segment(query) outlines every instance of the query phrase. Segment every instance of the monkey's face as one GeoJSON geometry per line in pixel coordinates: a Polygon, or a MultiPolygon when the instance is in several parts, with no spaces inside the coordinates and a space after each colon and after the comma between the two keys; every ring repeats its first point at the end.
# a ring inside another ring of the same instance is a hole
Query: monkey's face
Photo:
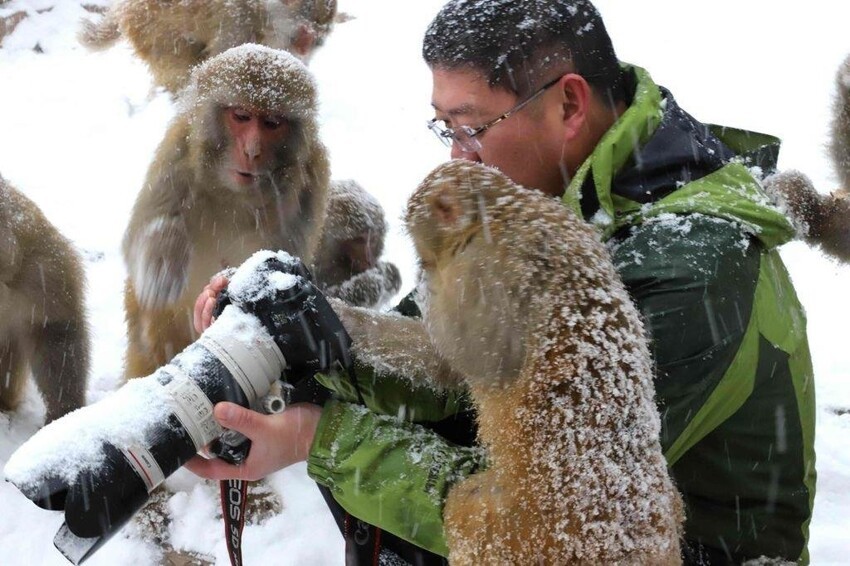
{"type": "Polygon", "coordinates": [[[375,241],[370,230],[353,238],[344,240],[339,243],[337,258],[338,265],[349,272],[349,277],[363,272],[375,267],[378,259],[375,241]]]}
{"type": "Polygon", "coordinates": [[[252,110],[238,107],[222,108],[225,135],[230,140],[229,149],[222,170],[227,186],[238,192],[251,187],[257,187],[267,182],[279,165],[278,155],[285,146],[291,133],[290,122],[283,116],[263,114],[252,110]]]}
{"type": "Polygon", "coordinates": [[[463,243],[454,248],[450,254],[432,263],[427,261],[423,263],[422,291],[427,293],[423,315],[428,333],[438,351],[468,380],[480,383],[499,384],[509,382],[516,378],[524,360],[524,339],[517,299],[510,275],[502,272],[498,253],[493,253],[493,241],[488,242],[482,229],[464,235],[463,243]]]}
{"type": "Polygon", "coordinates": [[[420,259],[422,274],[423,316],[428,333],[441,355],[469,381],[481,384],[504,384],[516,378],[525,360],[525,343],[529,304],[527,273],[523,268],[524,260],[508,208],[521,205],[525,191],[514,184],[503,174],[491,168],[463,160],[456,160],[439,166],[423,182],[410,198],[406,216],[406,223],[420,259]]]}

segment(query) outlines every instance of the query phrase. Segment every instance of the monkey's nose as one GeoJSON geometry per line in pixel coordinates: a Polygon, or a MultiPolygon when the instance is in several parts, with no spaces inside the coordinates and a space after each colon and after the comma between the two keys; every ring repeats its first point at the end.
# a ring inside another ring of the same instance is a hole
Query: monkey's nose
{"type": "Polygon", "coordinates": [[[258,138],[253,140],[250,140],[245,144],[244,149],[245,156],[250,160],[253,160],[257,158],[261,155],[261,144],[258,138]]]}

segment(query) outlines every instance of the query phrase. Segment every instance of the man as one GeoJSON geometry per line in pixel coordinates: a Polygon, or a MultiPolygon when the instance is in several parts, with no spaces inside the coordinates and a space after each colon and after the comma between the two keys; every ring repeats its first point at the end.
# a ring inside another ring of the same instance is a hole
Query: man
{"type": "MultiPolygon", "coordinates": [[[[689,563],[726,563],[767,556],[807,562],[808,527],[814,496],[814,388],[803,313],[776,248],[793,235],[788,221],[769,205],[745,164],[771,170],[775,156],[766,136],[702,125],[678,107],[670,93],[654,84],[646,71],[619,63],[599,14],[587,0],[450,0],[426,32],[423,53],[433,75],[434,132],[451,146],[451,157],[480,161],[500,169],[517,182],[558,198],[597,225],[608,242],[620,274],[645,317],[657,366],[656,389],[665,455],[687,507],[684,559],[689,563]]],[[[322,408],[301,403],[272,418],[227,405],[215,408],[223,425],[240,430],[255,440],[255,451],[241,471],[213,461],[192,463],[193,470],[209,477],[258,477],[306,457],[309,472],[345,511],[347,549],[362,557],[399,555],[412,563],[439,562],[439,558],[409,545],[445,555],[440,506],[451,483],[483,466],[483,455],[468,445],[472,431],[462,395],[439,394],[410,386],[400,377],[373,370],[360,358],[360,384],[369,411],[358,404],[351,386],[342,379],[323,378],[337,396],[322,408]]],[[[211,299],[223,283],[217,280],[199,299],[196,312],[201,325],[208,323],[211,299]]],[[[355,319],[340,313],[357,346],[362,330],[355,319]]],[[[415,316],[416,310],[407,299],[398,310],[415,316]]]]}

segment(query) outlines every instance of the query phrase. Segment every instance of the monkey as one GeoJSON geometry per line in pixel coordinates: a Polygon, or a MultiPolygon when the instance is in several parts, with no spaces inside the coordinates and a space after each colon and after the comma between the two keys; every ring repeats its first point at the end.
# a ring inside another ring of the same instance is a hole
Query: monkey
{"type": "Polygon", "coordinates": [[[247,43],[256,43],[289,51],[307,63],[315,49],[322,45],[332,28],[337,10],[337,0],[118,0],[97,24],[84,20],[77,39],[91,50],[102,50],[112,46],[123,36],[129,41],[136,55],[146,63],[155,83],[174,95],[187,85],[192,67],[233,47],[247,43]]]}
{"type": "Polygon", "coordinates": [[[829,256],[843,263],[850,263],[850,193],[841,187],[827,196],[818,192],[809,178],[802,172],[794,170],[786,170],[775,174],[766,178],[763,183],[765,190],[777,200],[779,205],[791,219],[800,238],[813,247],[819,248],[829,256]]]}
{"type": "MultiPolygon", "coordinates": [[[[13,32],[16,28],[27,16],[27,12],[20,10],[5,16],[0,16],[0,45],[2,45],[3,40],[13,32]]],[[[0,1],[0,5],[4,4],[0,1]]]]}
{"type": "Polygon", "coordinates": [[[85,281],[82,260],[71,243],[50,223],[36,204],[0,176],[0,411],[14,411],[19,406],[27,376],[31,373],[45,403],[48,423],[84,405],[89,368],[90,342],[84,299],[85,281]]]}
{"type": "Polygon", "coordinates": [[[122,247],[127,273],[124,295],[128,337],[126,377],[140,377],[152,373],[196,338],[192,322],[192,308],[198,292],[217,271],[240,264],[258,249],[281,249],[310,263],[322,232],[329,180],[329,164],[325,148],[318,138],[316,85],[308,70],[298,59],[284,51],[249,44],[230,49],[196,67],[180,113],[174,118],[157,150],[130,216],[122,247]]]}
{"type": "Polygon", "coordinates": [[[818,247],[825,253],[843,263],[850,263],[850,56],[848,56],[836,72],[829,146],[829,154],[833,168],[841,185],[829,195],[819,193],[805,174],[792,170],[780,172],[765,179],[764,186],[791,218],[801,238],[810,245],[818,247]]]}
{"type": "Polygon", "coordinates": [[[339,298],[352,305],[377,309],[399,291],[401,284],[401,278],[398,268],[392,263],[378,260],[383,251],[387,227],[383,210],[379,202],[354,180],[331,181],[324,227],[313,268],[313,273],[320,287],[327,296],[339,298]]]}
{"type": "Polygon", "coordinates": [[[420,260],[423,276],[423,321],[435,349],[466,382],[478,415],[479,439],[489,454],[489,468],[459,481],[449,490],[444,507],[445,532],[451,564],[591,563],[680,564],[683,503],[669,476],[659,440],[660,418],[655,405],[652,362],[641,320],[596,230],[554,199],[518,186],[498,170],[460,159],[438,167],[426,177],[409,200],[405,221],[420,260]]]}

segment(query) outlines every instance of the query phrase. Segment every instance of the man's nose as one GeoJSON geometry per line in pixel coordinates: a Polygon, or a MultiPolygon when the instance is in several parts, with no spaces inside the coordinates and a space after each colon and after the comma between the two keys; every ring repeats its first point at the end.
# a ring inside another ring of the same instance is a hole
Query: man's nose
{"type": "Polygon", "coordinates": [[[473,151],[469,151],[462,148],[459,144],[455,142],[451,147],[451,159],[463,159],[475,162],[481,162],[481,159],[477,152],[473,151]]]}

